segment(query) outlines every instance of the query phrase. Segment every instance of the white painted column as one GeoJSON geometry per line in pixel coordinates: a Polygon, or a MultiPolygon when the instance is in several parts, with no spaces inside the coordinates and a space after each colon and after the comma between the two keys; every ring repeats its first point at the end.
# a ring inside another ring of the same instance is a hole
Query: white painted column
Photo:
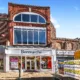
{"type": "Polygon", "coordinates": [[[27,70],[26,61],[26,55],[25,58],[25,70],[27,70]]]}
{"type": "Polygon", "coordinates": [[[37,70],[36,59],[36,55],[35,57],[35,62],[34,60],[35,66],[35,70],[37,70]]]}
{"type": "Polygon", "coordinates": [[[52,65],[52,72],[55,73],[55,66],[54,62],[54,58],[53,54],[51,59],[52,65]]]}
{"type": "Polygon", "coordinates": [[[56,50],[53,49],[52,52],[52,72],[55,73],[56,73],[56,50]]]}
{"type": "Polygon", "coordinates": [[[22,55],[21,57],[21,73],[22,71],[22,55]]]}
{"type": "Polygon", "coordinates": [[[8,67],[10,67],[9,62],[9,57],[10,56],[6,55],[4,57],[4,71],[7,72],[8,72],[10,68],[8,67]]]}

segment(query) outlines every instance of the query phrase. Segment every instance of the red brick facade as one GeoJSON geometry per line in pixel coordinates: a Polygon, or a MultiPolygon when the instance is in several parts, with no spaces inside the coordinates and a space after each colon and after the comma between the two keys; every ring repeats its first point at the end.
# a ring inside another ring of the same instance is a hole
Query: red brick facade
{"type": "Polygon", "coordinates": [[[50,8],[48,7],[42,7],[36,6],[22,5],[9,3],[8,7],[8,11],[9,15],[8,17],[10,21],[9,24],[10,29],[9,32],[10,36],[9,34],[10,38],[9,41],[10,39],[10,44],[13,45],[13,32],[12,34],[13,30],[13,27],[16,26],[27,26],[32,27],[36,26],[37,27],[41,26],[42,27],[46,27],[47,31],[46,35],[47,33],[47,44],[50,44],[51,42],[50,38],[51,40],[51,36],[50,32],[51,34],[50,21],[50,8]],[[14,15],[15,15],[21,12],[29,12],[29,8],[31,8],[31,12],[37,13],[43,16],[46,20],[46,24],[38,24],[28,23],[14,22],[13,23],[13,19],[14,15]]]}
{"type": "Polygon", "coordinates": [[[17,4],[9,3],[8,6],[8,15],[6,14],[0,14],[0,19],[4,19],[2,18],[6,19],[6,18],[9,20],[4,20],[0,21],[0,43],[2,45],[8,45],[8,43],[5,42],[9,42],[9,46],[10,45],[13,46],[13,27],[16,26],[24,26],[35,27],[33,26],[38,27],[46,27],[47,31],[46,35],[47,33],[47,46],[50,47],[55,48],[53,49],[68,50],[75,50],[80,49],[79,43],[80,45],[80,40],[78,39],[70,39],[66,38],[68,39],[64,38],[56,38],[56,30],[53,24],[51,23],[50,18],[50,7],[33,6],[29,5],[25,5],[17,4]],[[46,20],[46,24],[39,24],[29,23],[15,22],[13,21],[13,17],[17,14],[21,12],[32,12],[37,13],[43,16],[46,20]],[[5,34],[5,36],[1,36],[3,34],[5,34]]]}

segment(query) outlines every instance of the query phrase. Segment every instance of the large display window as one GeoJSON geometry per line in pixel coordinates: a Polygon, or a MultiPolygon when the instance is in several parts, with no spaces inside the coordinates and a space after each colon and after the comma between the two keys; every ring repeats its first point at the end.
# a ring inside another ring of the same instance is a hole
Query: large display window
{"type": "Polygon", "coordinates": [[[51,57],[47,56],[48,57],[42,57],[41,60],[41,68],[44,69],[52,69],[52,66],[51,57]]]}

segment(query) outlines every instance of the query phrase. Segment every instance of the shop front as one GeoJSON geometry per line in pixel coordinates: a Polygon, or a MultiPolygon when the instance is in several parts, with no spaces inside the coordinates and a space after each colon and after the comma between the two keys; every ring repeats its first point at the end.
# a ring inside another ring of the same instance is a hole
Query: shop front
{"type": "Polygon", "coordinates": [[[30,70],[35,70],[40,71],[42,69],[50,69],[48,70],[52,69],[52,60],[51,56],[16,56],[18,57],[14,56],[9,56],[10,66],[10,70],[14,70],[20,68],[21,66],[24,71],[27,70],[27,71],[30,70]]]}
{"type": "Polygon", "coordinates": [[[21,48],[9,48],[5,50],[6,57],[5,60],[5,64],[6,62],[5,67],[5,71],[7,72],[8,71],[15,70],[15,71],[20,68],[22,71],[33,71],[31,70],[36,71],[53,71],[54,73],[55,69],[55,64],[54,64],[56,60],[55,50],[53,50],[49,48],[45,49],[41,48],[42,49],[38,48],[31,48],[33,49],[29,48],[25,48],[27,49],[21,48]]]}

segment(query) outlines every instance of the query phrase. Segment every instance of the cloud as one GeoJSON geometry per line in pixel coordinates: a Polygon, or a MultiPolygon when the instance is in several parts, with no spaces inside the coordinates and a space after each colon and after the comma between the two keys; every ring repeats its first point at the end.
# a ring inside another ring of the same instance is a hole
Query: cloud
{"type": "Polygon", "coordinates": [[[77,12],[79,9],[76,5],[74,8],[77,12]]]}
{"type": "Polygon", "coordinates": [[[55,28],[60,28],[60,25],[56,19],[51,16],[51,21],[54,25],[55,28]]]}

